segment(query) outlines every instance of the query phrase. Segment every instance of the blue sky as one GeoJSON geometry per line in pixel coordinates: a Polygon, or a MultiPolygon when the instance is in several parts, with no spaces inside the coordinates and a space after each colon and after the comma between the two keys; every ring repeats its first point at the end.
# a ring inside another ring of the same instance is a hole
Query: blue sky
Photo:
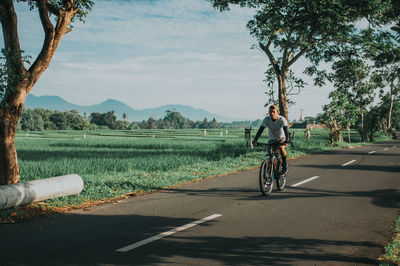
{"type": "MultiPolygon", "coordinates": [[[[213,9],[207,0],[160,0],[96,1],[94,8],[86,18],[86,24],[75,23],[73,31],[65,35],[49,67],[32,90],[34,95],[57,95],[74,104],[85,105],[97,104],[109,98],[119,100],[136,109],[155,107],[166,104],[182,104],[205,109],[214,113],[231,117],[250,119],[262,118],[266,114],[264,74],[268,63],[266,55],[257,50],[249,49],[255,42],[246,29],[246,24],[255,11],[233,7],[231,11],[222,13],[213,9]]],[[[41,47],[44,36],[37,13],[28,11],[26,3],[20,3],[15,5],[19,18],[19,31],[21,46],[25,53],[36,56],[41,47]]],[[[322,104],[326,103],[329,89],[313,87],[310,80],[308,86],[294,100],[298,103],[290,108],[289,120],[298,119],[302,108],[306,116],[313,116],[320,112],[322,104]]],[[[300,61],[293,66],[296,73],[302,72],[306,62],[300,61]]]]}

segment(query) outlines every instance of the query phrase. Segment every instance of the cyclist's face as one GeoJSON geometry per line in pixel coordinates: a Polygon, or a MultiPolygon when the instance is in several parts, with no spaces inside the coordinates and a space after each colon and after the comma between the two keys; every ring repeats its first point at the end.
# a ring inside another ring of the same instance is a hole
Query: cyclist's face
{"type": "Polygon", "coordinates": [[[279,110],[273,109],[269,109],[269,115],[271,119],[275,120],[277,119],[278,111],[279,110]]]}

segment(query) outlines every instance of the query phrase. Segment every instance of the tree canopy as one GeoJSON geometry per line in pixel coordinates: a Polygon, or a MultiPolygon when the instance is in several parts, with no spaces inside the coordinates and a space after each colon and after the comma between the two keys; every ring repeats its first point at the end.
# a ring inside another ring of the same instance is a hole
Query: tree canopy
{"type": "MultiPolygon", "coordinates": [[[[304,55],[314,66],[318,66],[321,60],[327,60],[322,55],[321,51],[327,49],[336,43],[346,40],[346,37],[354,31],[354,23],[367,15],[371,21],[375,21],[375,11],[378,6],[381,11],[381,0],[356,2],[343,0],[274,0],[270,1],[254,0],[211,0],[214,7],[222,11],[228,10],[231,4],[254,8],[256,12],[253,18],[247,25],[251,35],[257,39],[257,47],[265,53],[269,60],[269,67],[273,69],[278,85],[278,94],[280,113],[288,119],[288,110],[287,106],[288,96],[286,82],[290,67],[304,55]]],[[[271,81],[271,74],[266,79],[271,81]]]]}
{"type": "MultiPolygon", "coordinates": [[[[355,28],[354,24],[362,18],[366,18],[372,23],[377,23],[382,13],[390,9],[390,4],[386,1],[376,0],[372,1],[320,0],[274,0],[270,1],[256,0],[210,0],[214,7],[222,11],[229,10],[231,4],[243,7],[255,8],[254,18],[248,22],[247,26],[251,35],[257,39],[257,47],[267,55],[269,62],[269,68],[273,69],[278,85],[278,96],[280,113],[288,119],[288,110],[287,106],[288,96],[286,81],[291,66],[302,57],[307,58],[316,72],[321,61],[332,61],[330,51],[337,44],[346,41],[348,36],[354,32],[355,28]]],[[[272,84],[272,75],[267,75],[268,84],[272,84]]]]}

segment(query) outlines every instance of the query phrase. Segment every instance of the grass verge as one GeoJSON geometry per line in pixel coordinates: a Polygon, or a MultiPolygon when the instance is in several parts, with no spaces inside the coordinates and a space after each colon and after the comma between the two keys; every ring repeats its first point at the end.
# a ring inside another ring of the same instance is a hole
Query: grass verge
{"type": "Polygon", "coordinates": [[[392,241],[385,248],[385,254],[379,257],[378,259],[379,265],[384,266],[400,265],[400,212],[399,215],[395,223],[394,234],[392,241]]]}

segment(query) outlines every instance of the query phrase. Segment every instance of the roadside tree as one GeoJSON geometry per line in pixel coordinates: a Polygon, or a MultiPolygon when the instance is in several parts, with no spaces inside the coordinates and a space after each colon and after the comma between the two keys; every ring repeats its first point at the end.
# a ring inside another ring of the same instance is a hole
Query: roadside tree
{"type": "Polygon", "coordinates": [[[386,117],[386,108],[382,105],[378,105],[376,106],[372,106],[369,111],[368,110],[365,114],[365,129],[366,135],[368,135],[370,141],[374,141],[374,135],[378,130],[383,128],[385,123],[386,122],[384,118],[386,117]]]}
{"type": "Polygon", "coordinates": [[[304,0],[288,1],[274,0],[270,1],[248,0],[210,0],[214,7],[222,11],[229,10],[229,6],[233,4],[256,9],[256,13],[253,19],[248,22],[247,26],[251,35],[257,39],[257,47],[267,55],[271,69],[270,73],[274,72],[278,85],[278,97],[280,113],[288,119],[288,106],[287,78],[292,65],[304,56],[311,64],[313,72],[317,71],[318,64],[322,61],[331,59],[328,53],[321,53],[331,46],[346,40],[347,35],[354,30],[354,23],[367,15],[372,19],[371,14],[377,9],[381,9],[380,0],[370,1],[363,3],[354,3],[343,0],[334,1],[326,0],[304,0]]]}
{"type": "Polygon", "coordinates": [[[319,114],[316,119],[319,122],[326,125],[329,129],[329,141],[332,146],[337,142],[343,141],[343,137],[340,131],[344,130],[349,122],[346,118],[350,116],[347,116],[349,101],[347,95],[347,91],[335,90],[329,94],[330,102],[322,107],[323,113],[319,114]]]}
{"type": "Polygon", "coordinates": [[[400,28],[396,27],[392,27],[392,31],[386,30],[376,30],[370,29],[364,32],[361,37],[364,42],[367,41],[367,42],[364,48],[369,59],[373,60],[374,65],[377,69],[377,73],[379,76],[379,86],[381,89],[380,95],[381,99],[385,98],[382,104],[389,103],[386,105],[386,121],[385,130],[389,135],[392,127],[393,107],[395,102],[400,96],[400,48],[399,44],[400,38],[400,28]]]}
{"type": "Polygon", "coordinates": [[[329,76],[329,80],[333,83],[337,91],[343,92],[340,96],[348,98],[345,100],[347,104],[343,107],[345,111],[345,115],[342,119],[346,124],[346,128],[350,133],[350,126],[357,120],[359,124],[359,131],[363,142],[366,141],[366,137],[367,133],[364,127],[365,114],[366,114],[368,106],[373,102],[375,95],[375,90],[377,87],[376,74],[372,72],[372,67],[367,64],[360,55],[360,51],[357,49],[350,48],[342,52],[340,59],[333,64],[332,69],[335,71],[329,76]]]}
{"type": "Polygon", "coordinates": [[[35,84],[43,73],[48,67],[64,35],[72,30],[71,23],[77,20],[82,21],[86,14],[92,7],[95,2],[88,0],[54,0],[50,1],[44,0],[2,0],[0,3],[0,20],[2,27],[4,43],[4,48],[2,51],[4,55],[5,61],[2,65],[0,89],[0,185],[15,183],[20,182],[20,175],[15,144],[15,136],[18,122],[25,100],[35,84]],[[14,2],[26,2],[30,7],[33,12],[37,12],[44,31],[44,36],[42,48],[40,52],[29,68],[26,67],[26,61],[20,46],[17,21],[17,14],[14,7],[14,2]]]}

